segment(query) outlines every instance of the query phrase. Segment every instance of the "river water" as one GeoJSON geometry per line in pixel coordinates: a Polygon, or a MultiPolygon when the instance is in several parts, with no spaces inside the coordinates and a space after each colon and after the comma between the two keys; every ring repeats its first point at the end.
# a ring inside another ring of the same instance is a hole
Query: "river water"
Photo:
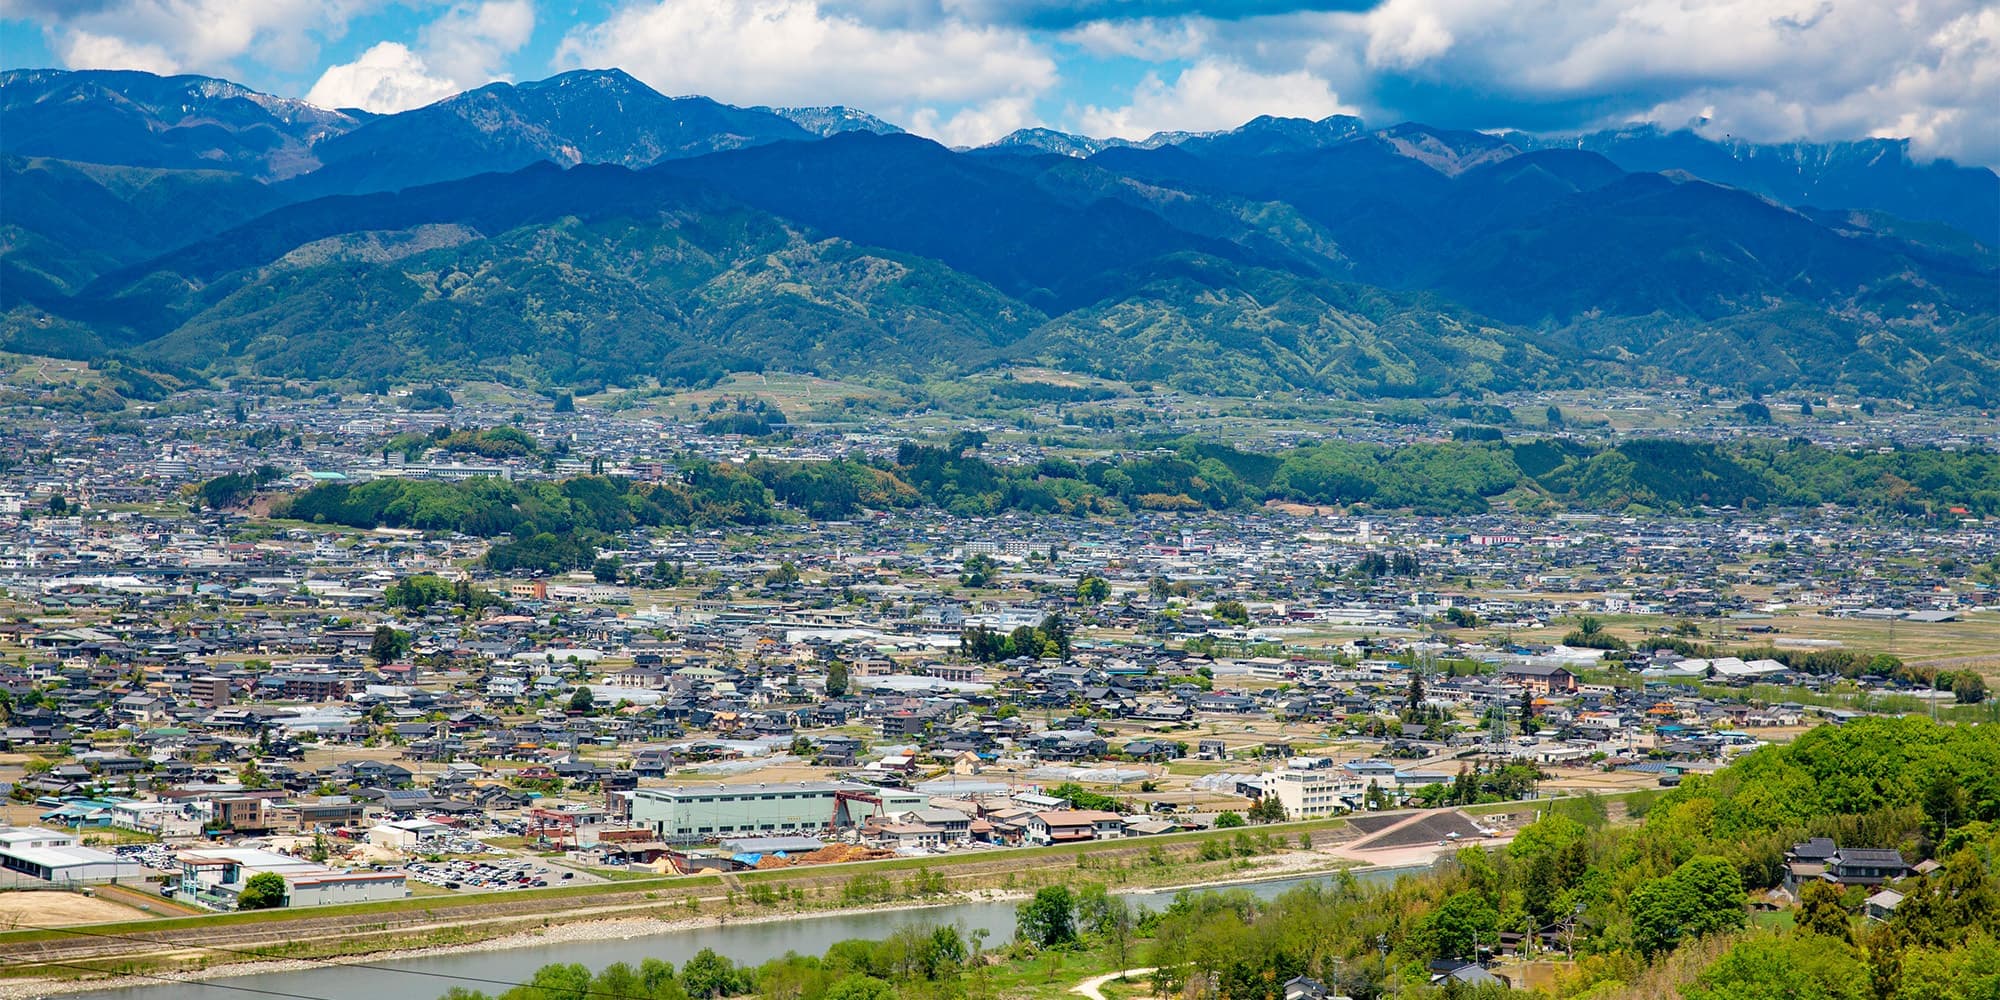
{"type": "MultiPolygon", "coordinates": [[[[622,960],[635,966],[649,956],[679,965],[706,947],[742,964],[756,965],[789,952],[817,956],[838,941],[855,938],[879,939],[910,923],[925,927],[954,923],[967,934],[985,929],[989,947],[1004,943],[1013,937],[1016,902],[959,902],[938,906],[802,917],[790,920],[708,926],[638,935],[622,939],[569,941],[463,954],[372,961],[359,956],[305,970],[106,990],[74,995],[82,1000],[215,1000],[268,996],[307,1000],[435,1000],[454,986],[497,994],[531,977],[537,968],[550,963],[580,963],[594,970],[622,960]]],[[[1267,899],[1297,885],[1326,881],[1324,875],[1250,883],[1240,887],[1267,899]]],[[[1134,904],[1162,909],[1171,901],[1172,893],[1134,892],[1125,897],[1134,904]]],[[[1386,882],[1411,869],[1373,869],[1354,873],[1358,882],[1386,882]]]]}

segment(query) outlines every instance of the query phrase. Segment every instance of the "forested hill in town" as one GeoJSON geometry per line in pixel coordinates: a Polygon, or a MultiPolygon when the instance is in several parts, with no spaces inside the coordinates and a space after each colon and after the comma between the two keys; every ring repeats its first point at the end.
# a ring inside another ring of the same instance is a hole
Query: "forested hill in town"
{"type": "Polygon", "coordinates": [[[528,383],[702,381],[735,369],[924,377],[1023,362],[1219,395],[1283,390],[1409,396],[1681,378],[1754,389],[1805,387],[1939,403],[2000,401],[2000,184],[1990,169],[1915,160],[1901,141],[1761,146],[1651,128],[1573,136],[1493,134],[1357,121],[1259,118],[1235,130],[1116,142],[1034,129],[979,149],[951,150],[850,108],[736,108],[698,97],[667,98],[620,71],[579,71],[532,83],[490,85],[399,115],[320,108],[207,78],[125,72],[22,70],[0,74],[0,349],[76,357],[105,356],[194,374],[402,380],[480,374],[528,383]]]}

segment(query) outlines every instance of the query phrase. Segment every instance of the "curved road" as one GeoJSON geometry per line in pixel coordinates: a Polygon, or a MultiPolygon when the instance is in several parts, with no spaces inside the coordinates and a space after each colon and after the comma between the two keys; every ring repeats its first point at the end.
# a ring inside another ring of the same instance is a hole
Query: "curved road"
{"type": "Polygon", "coordinates": [[[1110,973],[1085,980],[1072,988],[1070,992],[1079,994],[1089,1000],[1106,1000],[1101,990],[1105,984],[1114,980],[1145,975],[1157,970],[1153,967],[1143,967],[1110,973]]]}

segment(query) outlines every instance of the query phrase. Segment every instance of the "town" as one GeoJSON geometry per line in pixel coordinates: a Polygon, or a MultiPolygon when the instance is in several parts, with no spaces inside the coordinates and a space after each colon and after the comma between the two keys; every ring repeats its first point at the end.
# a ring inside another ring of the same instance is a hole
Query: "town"
{"type": "MultiPolygon", "coordinates": [[[[60,408],[20,406],[0,490],[0,792],[7,799],[0,863],[14,887],[91,888],[100,913],[288,907],[918,856],[1119,839],[1365,813],[1660,789],[1808,728],[1877,713],[1987,717],[1976,653],[2000,640],[1999,594],[1969,573],[2000,558],[2000,529],[1973,515],[1924,532],[1830,507],[1636,514],[1492,509],[1452,516],[1276,503],[1227,509],[1138,509],[1118,517],[909,508],[810,518],[777,499],[762,522],[628,528],[596,546],[585,569],[495,568],[491,538],[456,530],[351,526],[282,516],[284,498],[373,482],[671,482],[689,461],[793,463],[892,453],[920,441],[883,415],[772,428],[762,401],[746,393],[637,416],[532,397],[440,408],[278,395],[203,409],[186,393],[115,427],[60,408]]],[[[925,430],[966,435],[997,465],[1031,465],[1077,451],[991,421],[946,415],[925,430]]],[[[1339,859],[1510,834],[1505,812],[1343,845],[1339,859]]],[[[1419,441],[1451,429],[1357,419],[1334,431],[1419,441]]]]}

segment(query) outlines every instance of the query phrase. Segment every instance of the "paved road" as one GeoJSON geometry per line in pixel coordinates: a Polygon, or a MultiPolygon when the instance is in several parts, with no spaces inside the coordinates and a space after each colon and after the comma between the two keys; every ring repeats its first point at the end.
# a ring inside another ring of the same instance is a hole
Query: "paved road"
{"type": "Polygon", "coordinates": [[[1106,1000],[1101,990],[1105,984],[1117,979],[1130,978],[1146,975],[1157,970],[1153,967],[1145,967],[1124,970],[1095,977],[1086,980],[1073,987],[1070,992],[1079,994],[1089,1000],[1106,1000]]]}

